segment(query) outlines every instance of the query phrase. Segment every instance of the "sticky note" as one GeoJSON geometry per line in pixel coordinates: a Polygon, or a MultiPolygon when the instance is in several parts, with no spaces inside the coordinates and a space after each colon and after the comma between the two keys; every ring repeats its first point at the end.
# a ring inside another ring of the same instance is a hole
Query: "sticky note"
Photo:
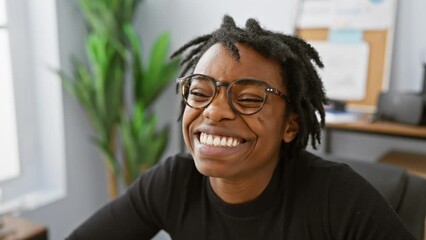
{"type": "Polygon", "coordinates": [[[329,41],[332,43],[341,43],[348,44],[359,43],[363,41],[363,33],[361,30],[353,29],[330,29],[329,36],[329,41]]]}

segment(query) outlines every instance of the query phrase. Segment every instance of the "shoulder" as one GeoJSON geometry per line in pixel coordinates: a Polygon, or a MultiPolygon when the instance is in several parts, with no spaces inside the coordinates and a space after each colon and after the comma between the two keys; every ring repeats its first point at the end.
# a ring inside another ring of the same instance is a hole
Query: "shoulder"
{"type": "Polygon", "coordinates": [[[300,177],[307,178],[312,178],[314,177],[328,179],[333,177],[336,172],[347,171],[352,171],[350,167],[344,163],[340,163],[326,160],[318,156],[306,151],[302,151],[301,153],[291,159],[290,159],[289,163],[287,167],[291,169],[296,172],[300,177]]]}
{"type": "Polygon", "coordinates": [[[183,171],[188,171],[195,169],[195,168],[191,154],[181,153],[167,158],[163,161],[155,165],[150,169],[147,172],[148,174],[152,172],[155,173],[164,173],[179,174],[183,171]]]}
{"type": "Polygon", "coordinates": [[[157,226],[164,228],[167,218],[171,218],[175,213],[176,206],[185,201],[185,196],[198,189],[189,187],[195,182],[201,182],[202,176],[196,169],[191,156],[187,154],[177,154],[162,161],[149,169],[139,177],[129,189],[126,194],[132,203],[134,208],[139,214],[155,222],[157,226]]]}
{"type": "Polygon", "coordinates": [[[340,163],[326,160],[314,154],[307,151],[302,151],[296,156],[294,160],[295,164],[297,167],[301,167],[317,169],[338,168],[347,165],[340,163]]]}
{"type": "Polygon", "coordinates": [[[169,157],[163,161],[155,165],[149,169],[143,174],[141,176],[136,183],[137,184],[146,189],[153,187],[165,189],[175,186],[182,182],[188,181],[190,178],[198,176],[199,174],[195,167],[192,157],[188,154],[177,154],[169,157]]]}
{"type": "Polygon", "coordinates": [[[347,189],[349,186],[354,188],[363,190],[367,188],[371,190],[376,191],[367,180],[345,163],[337,162],[326,160],[320,157],[306,151],[303,151],[299,156],[297,160],[296,166],[304,171],[308,172],[310,174],[317,174],[328,178],[329,182],[329,186],[335,188],[343,188],[347,189]]]}
{"type": "MultiPolygon", "coordinates": [[[[309,203],[323,210],[320,214],[324,216],[331,232],[330,233],[335,239],[348,239],[351,234],[356,233],[358,237],[353,237],[356,239],[391,239],[391,236],[399,236],[394,239],[413,239],[405,229],[396,213],[391,206],[369,182],[345,163],[339,163],[325,160],[310,153],[305,152],[300,155],[298,166],[304,172],[303,177],[307,179],[306,186],[309,186],[310,192],[307,197],[316,200],[309,203]]],[[[311,212],[316,210],[310,208],[311,212]]]]}
{"type": "Polygon", "coordinates": [[[349,186],[362,191],[365,189],[376,191],[365,179],[345,163],[341,163],[327,160],[306,151],[302,151],[293,161],[294,167],[294,171],[298,174],[300,178],[306,179],[307,184],[317,185],[321,185],[321,189],[329,191],[331,187],[333,191],[342,188],[347,190],[349,186]]]}
{"type": "Polygon", "coordinates": [[[167,199],[171,192],[185,187],[185,183],[189,181],[193,177],[197,175],[197,171],[190,155],[184,154],[177,154],[166,159],[158,163],[143,173],[133,184],[128,191],[130,195],[141,200],[150,201],[153,203],[162,203],[167,199]]]}
{"type": "Polygon", "coordinates": [[[328,203],[333,200],[338,201],[344,200],[350,198],[356,197],[366,191],[376,196],[376,190],[362,177],[346,164],[325,160],[311,153],[304,151],[289,161],[285,170],[287,177],[288,186],[292,191],[297,199],[299,197],[302,202],[306,202],[310,204],[317,205],[316,207],[327,208],[328,203]],[[312,199],[316,199],[316,201],[311,202],[312,199]]]}
{"type": "MultiPolygon", "coordinates": [[[[412,239],[404,228],[395,212],[374,187],[366,180],[346,164],[326,160],[307,152],[303,152],[291,160],[294,175],[288,180],[294,183],[288,187],[293,189],[293,194],[294,202],[298,204],[298,209],[303,209],[305,215],[309,215],[311,219],[322,219],[322,224],[326,226],[328,238],[337,239],[371,239],[394,239],[388,236],[409,236],[395,239],[412,239]],[[357,237],[353,235],[355,232],[357,237]]],[[[316,226],[313,222],[312,226],[316,226]]]]}

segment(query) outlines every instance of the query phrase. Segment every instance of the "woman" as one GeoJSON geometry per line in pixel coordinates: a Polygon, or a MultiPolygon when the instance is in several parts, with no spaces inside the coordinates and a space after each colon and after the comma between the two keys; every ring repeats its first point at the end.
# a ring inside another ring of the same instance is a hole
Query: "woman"
{"type": "Polygon", "coordinates": [[[375,189],[346,165],[325,161],[305,151],[309,137],[313,146],[320,141],[320,130],[324,123],[324,110],[325,96],[322,83],[316,72],[314,64],[322,68],[317,52],[308,44],[297,38],[265,30],[253,19],[248,20],[244,29],[237,27],[231,17],[225,15],[222,27],[212,33],[192,40],[176,52],[174,57],[190,50],[183,62],[183,76],[176,81],[183,99],[181,120],[184,140],[190,154],[182,154],[171,157],[148,171],[121,197],[103,208],[72,233],[69,239],[149,239],[162,229],[168,232],[173,239],[398,239],[414,239],[401,223],[397,215],[375,189]]]}

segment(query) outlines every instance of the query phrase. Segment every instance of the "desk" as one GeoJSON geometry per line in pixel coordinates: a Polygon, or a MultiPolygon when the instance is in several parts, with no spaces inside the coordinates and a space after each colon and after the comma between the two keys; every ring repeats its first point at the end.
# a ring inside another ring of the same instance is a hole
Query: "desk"
{"type": "Polygon", "coordinates": [[[1,229],[5,231],[10,232],[10,234],[8,234],[4,237],[0,237],[0,240],[48,240],[47,233],[47,228],[41,225],[21,218],[11,217],[4,217],[3,224],[1,229]]]}
{"type": "Polygon", "coordinates": [[[325,130],[326,137],[325,148],[325,153],[331,153],[331,144],[330,135],[331,131],[336,130],[340,130],[362,132],[370,133],[403,137],[410,138],[421,139],[426,140],[426,126],[414,126],[382,121],[372,123],[365,119],[361,119],[355,122],[345,123],[327,123],[325,130]]]}
{"type": "MultiPolygon", "coordinates": [[[[397,137],[397,140],[393,140],[393,144],[389,146],[389,148],[376,157],[368,160],[395,165],[403,168],[412,173],[420,176],[426,178],[426,126],[414,126],[401,124],[390,122],[376,122],[372,123],[365,119],[361,119],[355,122],[345,123],[330,123],[326,124],[325,133],[326,140],[324,146],[324,152],[327,154],[331,154],[333,141],[331,135],[333,131],[345,131],[368,134],[397,137]],[[413,150],[400,149],[403,144],[403,141],[410,141],[409,139],[419,142],[420,148],[412,149],[413,150]]],[[[374,143],[373,141],[363,145],[363,150],[370,147],[374,143]]],[[[338,140],[335,144],[339,144],[338,140]]]]}
{"type": "Polygon", "coordinates": [[[415,138],[426,139],[426,126],[414,126],[382,121],[373,123],[363,119],[354,122],[348,123],[327,123],[325,128],[332,129],[338,129],[358,131],[376,133],[380,134],[393,135],[407,137],[411,137],[415,138]]]}

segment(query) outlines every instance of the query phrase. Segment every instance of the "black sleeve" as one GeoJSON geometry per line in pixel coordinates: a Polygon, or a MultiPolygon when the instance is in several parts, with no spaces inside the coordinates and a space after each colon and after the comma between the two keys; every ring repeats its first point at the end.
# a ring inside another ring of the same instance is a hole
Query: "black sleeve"
{"type": "Polygon", "coordinates": [[[342,165],[334,169],[330,184],[329,193],[329,205],[328,203],[329,213],[330,229],[333,235],[333,239],[340,240],[407,240],[416,239],[406,229],[397,214],[376,189],[372,186],[363,178],[346,165],[342,165]]]}
{"type": "Polygon", "coordinates": [[[150,239],[162,228],[162,216],[164,216],[164,206],[167,200],[166,191],[169,180],[168,167],[163,163],[154,167],[145,173],[129,188],[125,194],[103,207],[76,229],[73,232],[67,239],[70,240],[77,240],[100,239],[107,240],[124,239],[128,240],[137,239],[139,240],[150,239]]]}

